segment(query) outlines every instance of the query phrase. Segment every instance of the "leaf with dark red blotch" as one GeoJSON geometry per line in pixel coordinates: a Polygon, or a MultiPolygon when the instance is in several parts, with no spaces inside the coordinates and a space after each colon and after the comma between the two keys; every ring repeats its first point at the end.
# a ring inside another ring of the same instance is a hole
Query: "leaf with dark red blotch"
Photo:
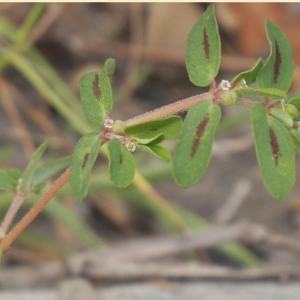
{"type": "Polygon", "coordinates": [[[132,154],[126,147],[122,145],[119,139],[112,139],[107,143],[107,147],[109,155],[109,168],[110,178],[113,183],[120,188],[124,188],[128,186],[133,181],[135,173],[135,162],[132,154]]]}
{"type": "Polygon", "coordinates": [[[93,166],[99,153],[101,142],[98,136],[99,134],[95,132],[91,132],[83,136],[78,142],[74,150],[74,153],[71,160],[71,168],[70,183],[74,198],[76,202],[82,202],[86,195],[87,194],[90,175],[93,166]]]}
{"type": "Polygon", "coordinates": [[[180,135],[174,152],[173,167],[173,172],[175,180],[181,187],[186,188],[191,186],[201,179],[207,169],[210,159],[216,129],[221,117],[221,111],[219,105],[215,105],[209,100],[205,100],[192,106],[187,115],[184,122],[182,131],[180,135]]]}
{"type": "Polygon", "coordinates": [[[267,20],[266,25],[267,36],[270,44],[270,54],[263,68],[259,72],[256,79],[256,82],[259,88],[274,88],[282,90],[286,92],[288,91],[292,82],[295,67],[294,63],[293,58],[292,48],[290,42],[284,32],[275,24],[267,20]]]}
{"type": "Polygon", "coordinates": [[[89,123],[93,125],[100,126],[104,123],[105,117],[107,115],[111,112],[112,106],[112,91],[110,82],[109,78],[113,73],[115,66],[115,61],[112,59],[108,59],[100,72],[94,72],[88,73],[83,76],[80,81],[80,94],[83,110],[84,113],[89,123]]]}
{"type": "Polygon", "coordinates": [[[204,87],[210,85],[212,79],[216,77],[219,71],[221,54],[221,46],[217,23],[215,18],[213,5],[210,5],[200,18],[193,28],[189,36],[186,57],[186,65],[190,81],[197,86],[204,87]]]}
{"type": "Polygon", "coordinates": [[[269,115],[265,106],[260,103],[256,103],[251,110],[251,115],[252,127],[254,135],[256,152],[261,174],[265,185],[272,196],[278,199],[282,199],[288,195],[293,187],[295,182],[295,153],[292,139],[288,130],[280,121],[269,115]]]}

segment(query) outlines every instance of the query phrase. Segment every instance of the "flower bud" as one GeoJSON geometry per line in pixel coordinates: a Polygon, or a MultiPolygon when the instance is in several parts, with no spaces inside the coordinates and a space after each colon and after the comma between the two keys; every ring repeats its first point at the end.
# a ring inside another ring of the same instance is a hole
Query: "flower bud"
{"type": "Polygon", "coordinates": [[[289,129],[293,127],[293,120],[289,114],[285,111],[280,108],[274,108],[269,111],[270,115],[277,119],[278,120],[289,129]]]}
{"type": "Polygon", "coordinates": [[[227,106],[231,106],[235,104],[237,100],[237,95],[235,91],[233,90],[229,90],[231,91],[224,91],[220,96],[220,98],[221,102],[227,106]]]}
{"type": "Polygon", "coordinates": [[[290,115],[292,119],[296,119],[294,118],[298,117],[299,113],[298,109],[293,105],[291,104],[286,104],[285,107],[285,111],[290,115]]]}
{"type": "Polygon", "coordinates": [[[114,134],[122,135],[124,133],[125,125],[121,120],[116,120],[113,125],[112,130],[114,134]]]}

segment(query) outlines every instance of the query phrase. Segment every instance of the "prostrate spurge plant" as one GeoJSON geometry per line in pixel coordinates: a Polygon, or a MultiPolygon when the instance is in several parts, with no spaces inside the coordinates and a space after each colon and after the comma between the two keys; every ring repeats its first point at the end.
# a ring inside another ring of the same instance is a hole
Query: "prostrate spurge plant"
{"type": "Polygon", "coordinates": [[[223,103],[228,106],[236,104],[250,107],[257,156],[263,180],[271,195],[277,198],[283,198],[289,193],[295,182],[295,158],[293,141],[298,151],[300,139],[297,107],[300,107],[300,99],[293,99],[287,104],[285,100],[293,77],[294,66],[290,44],[282,30],[268,20],[266,24],[267,33],[271,48],[271,52],[265,64],[259,59],[256,65],[250,70],[237,75],[230,83],[224,80],[216,87],[215,78],[220,68],[221,49],[220,40],[213,6],[209,6],[191,31],[188,41],[186,64],[189,77],[192,83],[200,87],[211,86],[208,93],[174,103],[124,122],[111,120],[108,116],[112,108],[112,95],[109,77],[113,74],[115,65],[114,60],[108,58],[101,72],[87,73],[81,80],[81,98],[86,118],[93,125],[104,125],[104,130],[100,133],[90,133],[81,138],[76,147],[72,158],[71,183],[76,201],[82,201],[87,192],[90,171],[99,151],[99,147],[106,143],[109,155],[109,170],[111,179],[118,187],[127,187],[133,179],[135,167],[132,152],[140,149],[151,153],[167,161],[172,161],[175,181],[182,187],[186,188],[199,181],[206,171],[210,158],[215,132],[221,118],[221,110],[219,104],[223,103]],[[179,133],[173,159],[168,151],[159,145],[163,140],[175,137],[179,133]],[[189,111],[182,126],[181,118],[177,116],[169,116],[189,108],[189,111]],[[264,98],[262,103],[242,100],[246,96],[255,96],[264,98]],[[255,83],[259,86],[256,90],[248,86],[255,83]]]}
{"type": "MultiPolygon", "coordinates": [[[[289,194],[295,183],[295,150],[300,153],[300,96],[287,102],[287,94],[293,78],[294,66],[290,42],[278,26],[269,21],[266,22],[266,31],[270,46],[270,55],[264,64],[261,57],[252,69],[238,74],[231,82],[223,80],[217,85],[215,78],[219,72],[221,55],[221,47],[217,24],[214,13],[214,8],[211,4],[193,27],[188,39],[186,65],[190,81],[195,85],[201,87],[211,86],[209,91],[168,105],[126,121],[114,120],[109,117],[113,105],[110,79],[115,69],[115,60],[108,59],[100,72],[94,72],[84,75],[80,82],[80,92],[83,110],[88,122],[101,128],[99,132],[91,132],[83,136],[76,145],[71,161],[71,166],[57,181],[58,188],[48,191],[41,200],[45,206],[69,178],[74,197],[77,202],[82,202],[88,191],[90,173],[100,151],[100,147],[107,146],[110,178],[119,188],[127,187],[132,182],[135,175],[134,151],[146,151],[172,164],[174,177],[177,184],[184,188],[194,185],[204,175],[209,163],[216,129],[221,118],[220,103],[227,106],[240,105],[250,109],[250,113],[257,157],[262,177],[265,185],[272,196],[281,199],[289,194]],[[179,135],[172,157],[168,150],[160,145],[162,141],[175,137],[179,135]],[[183,122],[181,117],[173,115],[185,110],[189,110],[183,122]],[[247,96],[262,98],[261,101],[250,101],[247,96]],[[251,84],[256,84],[257,88],[250,88],[251,84]]],[[[40,190],[46,180],[70,164],[70,160],[67,158],[38,167],[38,161],[49,143],[47,140],[35,153],[32,160],[23,174],[17,169],[7,169],[0,172],[0,189],[16,192],[17,206],[32,192],[40,190]]],[[[1,228],[3,237],[16,209],[15,207],[3,223],[1,228]]],[[[7,249],[18,234],[8,240],[8,236],[2,240],[3,251],[7,249]]],[[[32,214],[34,218],[41,208],[32,214]]],[[[20,225],[20,230],[24,229],[26,225],[20,225]]]]}

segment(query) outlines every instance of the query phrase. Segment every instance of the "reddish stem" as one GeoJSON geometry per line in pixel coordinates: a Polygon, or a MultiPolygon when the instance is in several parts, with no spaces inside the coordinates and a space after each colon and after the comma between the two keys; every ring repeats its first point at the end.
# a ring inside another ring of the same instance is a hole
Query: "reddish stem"
{"type": "Polygon", "coordinates": [[[213,94],[213,90],[210,90],[209,92],[187,98],[183,100],[178,101],[151,111],[135,117],[126,121],[124,121],[125,126],[127,127],[154,120],[169,116],[186,110],[196,103],[205,100],[209,100],[214,98],[213,94]]]}
{"type": "Polygon", "coordinates": [[[46,193],[31,209],[11,231],[6,236],[1,243],[2,251],[5,254],[10,246],[23,231],[37,216],[44,208],[50,201],[59,191],[70,179],[70,166],[54,183],[46,193]]]}
{"type": "Polygon", "coordinates": [[[25,195],[21,194],[17,194],[14,199],[9,209],[6,214],[1,226],[0,231],[1,229],[1,234],[3,234],[7,232],[8,228],[17,212],[20,207],[25,199],[25,195]]]}

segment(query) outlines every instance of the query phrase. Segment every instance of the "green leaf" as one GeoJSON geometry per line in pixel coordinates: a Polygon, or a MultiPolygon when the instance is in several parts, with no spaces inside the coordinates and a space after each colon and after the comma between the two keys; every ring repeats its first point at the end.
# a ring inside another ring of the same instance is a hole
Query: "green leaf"
{"type": "Polygon", "coordinates": [[[159,145],[150,143],[152,144],[144,145],[139,145],[138,144],[137,149],[147,152],[148,152],[158,157],[167,162],[170,162],[171,160],[171,155],[169,151],[163,147],[159,145]]]}
{"type": "Polygon", "coordinates": [[[0,172],[0,190],[8,191],[12,191],[15,190],[16,186],[16,184],[15,180],[8,175],[5,171],[5,170],[1,171],[0,172]]]}
{"type": "Polygon", "coordinates": [[[89,123],[93,125],[100,126],[104,123],[105,117],[107,115],[111,112],[113,102],[112,101],[112,90],[109,78],[112,74],[114,70],[115,66],[115,61],[112,59],[108,59],[105,63],[101,71],[99,72],[92,72],[85,75],[81,78],[80,83],[80,93],[83,111],[89,123]]]}
{"type": "Polygon", "coordinates": [[[213,5],[210,5],[200,18],[193,28],[189,36],[188,41],[186,60],[186,65],[190,81],[197,86],[204,87],[210,85],[212,79],[216,77],[219,71],[221,54],[221,46],[217,23],[215,18],[213,5]]]}
{"type": "Polygon", "coordinates": [[[289,114],[281,108],[274,108],[269,110],[269,114],[271,115],[282,123],[288,129],[292,128],[294,122],[293,121],[293,120],[289,114]]]}
{"type": "Polygon", "coordinates": [[[92,168],[95,162],[98,155],[101,144],[98,136],[99,134],[95,132],[91,132],[81,137],[76,146],[71,161],[71,168],[70,183],[75,201],[81,203],[86,196],[88,189],[90,174],[92,168]]]}
{"type": "Polygon", "coordinates": [[[161,134],[152,138],[144,139],[135,137],[131,139],[133,140],[131,141],[135,141],[138,144],[143,145],[147,145],[151,143],[152,144],[158,144],[162,142],[165,138],[163,134],[161,134]]]}
{"type": "Polygon", "coordinates": [[[113,75],[116,67],[116,61],[114,59],[110,58],[106,60],[105,65],[107,75],[110,77],[113,75]]]}
{"type": "Polygon", "coordinates": [[[55,160],[43,164],[42,166],[38,167],[35,173],[33,181],[33,186],[38,186],[46,181],[52,177],[66,168],[71,164],[71,157],[67,157],[55,160]]]}
{"type": "MultiPolygon", "coordinates": [[[[291,104],[295,106],[298,110],[300,112],[300,97],[295,97],[288,101],[288,104],[291,104]]],[[[295,122],[299,122],[300,120],[300,113],[299,115],[299,116],[295,118],[294,119],[295,122]]]]}
{"type": "Polygon", "coordinates": [[[243,79],[245,80],[247,85],[250,85],[256,81],[256,77],[259,71],[263,66],[263,63],[260,57],[259,59],[252,69],[242,72],[235,77],[231,82],[231,85],[233,85],[243,80],[243,79]]]}
{"type": "Polygon", "coordinates": [[[38,164],[40,159],[47,147],[51,140],[52,139],[48,139],[41,145],[39,147],[33,155],[30,162],[25,170],[23,177],[21,191],[24,193],[29,192],[32,186],[32,185],[34,178],[35,173],[38,167],[38,164]]]}
{"type": "Polygon", "coordinates": [[[300,130],[298,129],[293,128],[289,130],[291,136],[293,141],[294,147],[298,154],[299,153],[300,155],[300,130]]]}
{"type": "Polygon", "coordinates": [[[107,147],[109,155],[109,168],[110,178],[113,183],[120,188],[124,188],[128,186],[133,180],[135,173],[135,162],[132,153],[122,146],[119,139],[112,139],[107,143],[107,147]]]}
{"type": "Polygon", "coordinates": [[[20,179],[24,176],[23,175],[21,171],[19,169],[15,168],[9,168],[4,170],[6,174],[12,178],[15,182],[17,184],[19,180],[20,179]]]}
{"type": "Polygon", "coordinates": [[[270,54],[263,68],[259,72],[256,79],[257,84],[259,88],[274,88],[282,90],[286,92],[289,90],[293,78],[295,65],[294,65],[292,49],[290,42],[284,32],[275,24],[267,20],[266,23],[266,28],[268,40],[270,44],[270,54]]]}
{"type": "Polygon", "coordinates": [[[295,182],[295,154],[292,139],[286,127],[279,121],[272,116],[268,116],[267,109],[260,103],[253,106],[250,113],[255,142],[256,153],[262,177],[265,185],[272,196],[278,199],[282,199],[289,194],[295,182]]]}
{"type": "Polygon", "coordinates": [[[23,175],[21,171],[19,169],[13,168],[8,168],[10,169],[5,169],[0,171],[0,190],[8,191],[12,191],[17,190],[17,188],[19,184],[19,179],[21,179],[23,175]]]}
{"type": "Polygon", "coordinates": [[[213,142],[216,129],[221,117],[221,111],[219,106],[214,104],[209,99],[198,103],[191,107],[185,119],[182,131],[179,137],[177,145],[174,152],[173,171],[175,180],[177,184],[184,188],[190,187],[198,181],[204,174],[208,166],[210,160],[213,142]]]}
{"type": "Polygon", "coordinates": [[[281,90],[273,88],[264,88],[256,89],[248,87],[242,87],[234,90],[237,94],[239,96],[246,96],[263,97],[273,99],[286,99],[287,96],[285,92],[281,90]]]}
{"type": "Polygon", "coordinates": [[[155,138],[162,134],[163,134],[165,139],[170,139],[176,137],[179,133],[182,127],[182,119],[178,116],[169,116],[171,117],[164,118],[135,125],[127,127],[123,130],[125,135],[131,136],[143,139],[150,139],[155,138]]]}

